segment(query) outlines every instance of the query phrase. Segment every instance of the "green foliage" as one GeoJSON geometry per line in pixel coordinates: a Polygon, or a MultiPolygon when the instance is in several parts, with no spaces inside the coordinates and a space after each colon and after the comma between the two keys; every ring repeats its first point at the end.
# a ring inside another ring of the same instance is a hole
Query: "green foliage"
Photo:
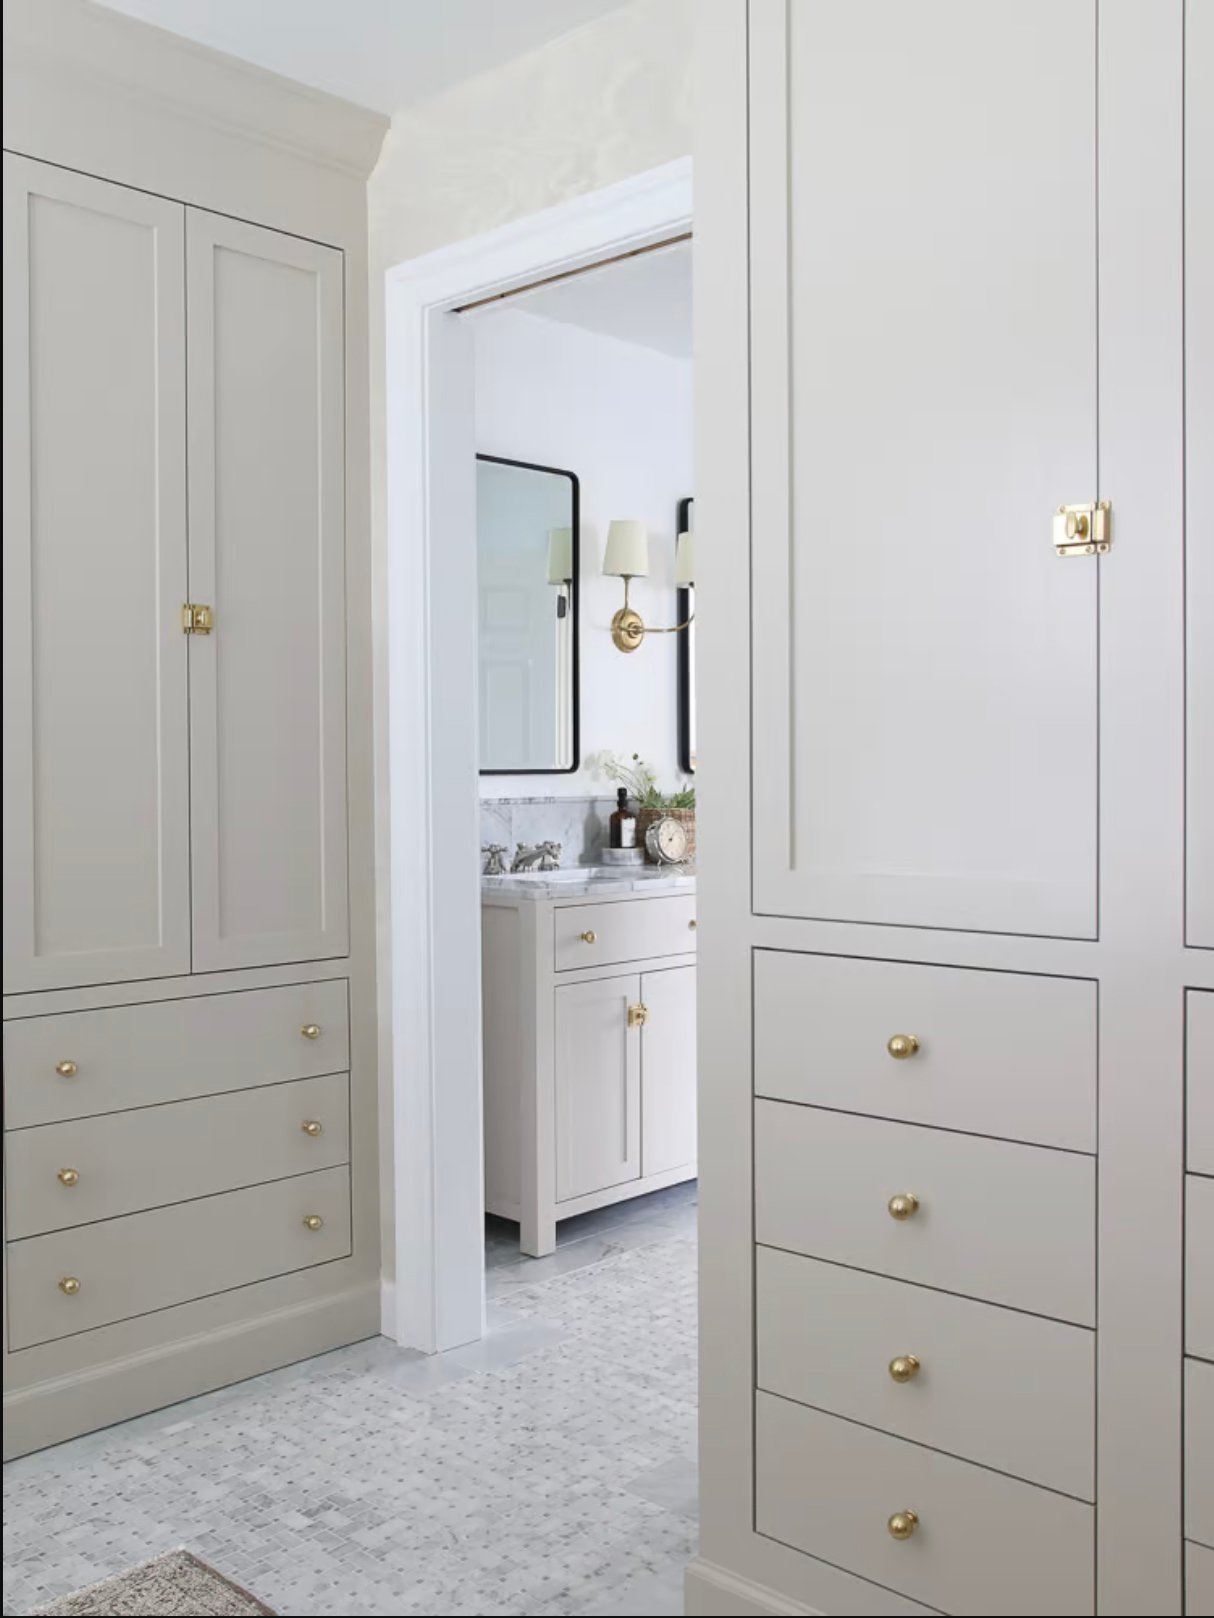
{"type": "Polygon", "coordinates": [[[685,781],[672,792],[665,793],[659,788],[654,770],[634,753],[629,760],[606,750],[590,762],[596,773],[619,786],[623,786],[639,807],[650,809],[695,809],[696,789],[692,783],[685,781]]]}

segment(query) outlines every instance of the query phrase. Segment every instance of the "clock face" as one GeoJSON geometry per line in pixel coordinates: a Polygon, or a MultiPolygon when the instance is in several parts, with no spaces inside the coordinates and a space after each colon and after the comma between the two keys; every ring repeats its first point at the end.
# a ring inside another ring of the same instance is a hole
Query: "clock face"
{"type": "Polygon", "coordinates": [[[687,858],[687,843],[686,832],[680,822],[666,817],[653,823],[647,832],[646,843],[650,854],[661,863],[680,863],[687,858]]]}

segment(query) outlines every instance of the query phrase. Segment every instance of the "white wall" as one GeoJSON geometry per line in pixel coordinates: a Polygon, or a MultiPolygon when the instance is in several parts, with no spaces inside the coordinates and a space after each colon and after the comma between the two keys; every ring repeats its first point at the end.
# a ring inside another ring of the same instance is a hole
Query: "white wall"
{"type": "Polygon", "coordinates": [[[692,363],[638,345],[532,315],[517,308],[475,317],[477,451],[574,471],[580,482],[581,540],[580,684],[582,769],[569,774],[480,777],[482,799],[542,794],[557,796],[611,795],[612,790],[585,762],[603,749],[642,755],[668,787],[677,780],[676,637],[655,635],[632,654],[621,654],[610,641],[609,622],[624,598],[622,580],[602,576],[601,561],[608,522],[614,517],[637,517],[649,527],[651,577],[633,584],[633,601],[647,622],[670,625],[675,621],[674,552],[678,500],[692,493],[692,363]]]}

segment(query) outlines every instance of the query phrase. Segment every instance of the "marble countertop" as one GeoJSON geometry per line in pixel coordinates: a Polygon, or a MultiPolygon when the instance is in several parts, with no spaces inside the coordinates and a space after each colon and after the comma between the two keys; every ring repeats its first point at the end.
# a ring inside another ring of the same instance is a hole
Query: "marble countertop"
{"type": "Polygon", "coordinates": [[[611,898],[634,893],[686,893],[695,891],[696,881],[694,870],[682,867],[652,866],[629,867],[590,866],[565,868],[554,872],[481,876],[482,897],[518,898],[545,901],[569,899],[611,898]]]}

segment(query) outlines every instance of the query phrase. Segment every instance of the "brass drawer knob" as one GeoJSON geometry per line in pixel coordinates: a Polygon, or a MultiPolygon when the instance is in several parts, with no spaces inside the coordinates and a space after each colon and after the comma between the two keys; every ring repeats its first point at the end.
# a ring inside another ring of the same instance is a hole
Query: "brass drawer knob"
{"type": "Polygon", "coordinates": [[[898,1221],[904,1221],[912,1217],[917,1211],[919,1207],[919,1199],[914,1193],[904,1193],[892,1196],[888,1203],[888,1210],[891,1217],[898,1221]]]}
{"type": "Polygon", "coordinates": [[[597,941],[597,933],[593,930],[587,930],[582,932],[580,936],[582,941],[587,944],[592,945],[597,941]]]}
{"type": "Polygon", "coordinates": [[[912,1510],[904,1510],[891,1515],[887,1524],[889,1533],[894,1539],[902,1541],[909,1540],[916,1531],[919,1521],[917,1513],[912,1510]]]}
{"type": "Polygon", "coordinates": [[[918,1038],[912,1034],[896,1034],[887,1041],[887,1050],[890,1056],[896,1060],[905,1060],[914,1056],[920,1048],[918,1038]]]}
{"type": "Polygon", "coordinates": [[[322,1217],[316,1214],[309,1214],[303,1218],[303,1224],[306,1229],[314,1232],[320,1230],[323,1225],[323,1221],[322,1217]]]}
{"type": "Polygon", "coordinates": [[[58,1181],[65,1187],[73,1187],[77,1185],[80,1177],[79,1173],[76,1169],[66,1167],[59,1170],[57,1176],[58,1181]]]}
{"type": "Polygon", "coordinates": [[[321,1034],[321,1029],[319,1025],[310,1023],[303,1026],[301,1030],[302,1036],[310,1040],[315,1040],[319,1038],[321,1034]]]}
{"type": "Polygon", "coordinates": [[[302,1122],[301,1127],[302,1131],[307,1135],[314,1138],[321,1135],[323,1126],[320,1121],[310,1119],[302,1122]]]}
{"type": "Polygon", "coordinates": [[[55,1070],[58,1075],[64,1077],[72,1077],[76,1075],[78,1071],[77,1063],[73,1060],[63,1060],[56,1064],[55,1070]]]}
{"type": "Polygon", "coordinates": [[[68,1296],[75,1296],[81,1291],[81,1283],[78,1278],[71,1276],[61,1278],[58,1285],[61,1292],[68,1296]]]}
{"type": "Polygon", "coordinates": [[[697,920],[693,918],[688,922],[688,926],[690,930],[697,930],[697,920]]]}
{"type": "Polygon", "coordinates": [[[908,1383],[917,1376],[921,1367],[919,1357],[912,1355],[896,1356],[890,1361],[888,1369],[890,1377],[897,1383],[908,1383]]]}

